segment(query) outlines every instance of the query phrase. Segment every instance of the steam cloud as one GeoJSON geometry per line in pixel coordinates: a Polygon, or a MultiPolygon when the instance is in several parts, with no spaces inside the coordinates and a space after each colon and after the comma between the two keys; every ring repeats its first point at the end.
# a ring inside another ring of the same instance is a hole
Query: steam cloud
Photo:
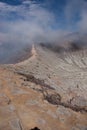
{"type": "Polygon", "coordinates": [[[58,41],[62,36],[62,38],[70,33],[74,31],[84,32],[86,32],[87,30],[87,4],[86,0],[66,0],[66,3],[63,8],[64,22],[64,27],[62,28],[57,25],[60,25],[60,20],[58,20],[59,16],[53,12],[43,6],[44,5],[48,4],[50,6],[51,3],[52,5],[52,2],[56,2],[56,0],[46,0],[44,4],[41,3],[37,4],[37,2],[30,0],[24,0],[21,5],[16,6],[12,6],[2,2],[0,2],[0,45],[0,55],[4,55],[3,56],[2,60],[8,53],[8,57],[10,55],[9,50],[9,46],[7,50],[6,48],[6,44],[9,44],[7,45],[12,46],[13,44],[14,53],[19,49],[25,45],[35,43],[33,44],[40,42],[52,42],[50,43],[58,42],[58,41]],[[75,18],[78,17],[78,19],[75,18]],[[55,28],[54,26],[55,24],[55,28]]]}
{"type": "MultiPolygon", "coordinates": [[[[3,42],[8,42],[6,41],[13,43],[15,40],[15,43],[34,43],[40,41],[44,41],[54,42],[59,40],[57,39],[61,36],[65,36],[63,35],[67,34],[72,31],[73,25],[74,26],[78,29],[75,31],[83,31],[83,32],[87,30],[87,2],[83,0],[70,0],[72,1],[67,0],[66,4],[63,10],[65,15],[64,21],[66,21],[65,27],[66,26],[67,26],[67,30],[66,28],[61,29],[59,28],[56,29],[51,26],[55,25],[56,26],[61,21],[56,21],[56,17],[59,17],[42,6],[42,4],[37,4],[34,2],[30,0],[25,0],[21,5],[17,6],[12,6],[5,3],[0,2],[0,17],[4,19],[0,20],[0,29],[1,27],[0,34],[0,44],[3,42]],[[73,24],[72,22],[75,16],[78,17],[80,17],[79,18],[74,25],[73,24]],[[11,19],[13,20],[8,20],[11,19]],[[77,13],[77,16],[76,15],[77,13]]],[[[51,1],[49,1],[49,5],[51,1]]],[[[45,3],[46,5],[46,2],[45,3]]]]}

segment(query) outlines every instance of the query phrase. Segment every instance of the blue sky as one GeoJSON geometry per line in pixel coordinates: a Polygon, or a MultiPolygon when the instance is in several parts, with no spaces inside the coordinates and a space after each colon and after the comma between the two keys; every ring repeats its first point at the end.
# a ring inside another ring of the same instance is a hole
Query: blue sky
{"type": "Polygon", "coordinates": [[[27,42],[25,43],[32,42],[36,42],[45,40],[48,41],[57,41],[60,36],[73,32],[77,32],[80,31],[87,32],[87,1],[85,0],[0,0],[0,44],[7,42],[12,42],[16,41],[18,43],[27,42]]]}
{"type": "MultiPolygon", "coordinates": [[[[27,19],[24,17],[26,17],[25,15],[21,15],[18,11],[14,10],[13,9],[9,11],[9,7],[15,8],[15,7],[19,8],[18,7],[20,8],[20,6],[24,7],[22,6],[26,7],[23,9],[26,9],[21,11],[24,11],[29,12],[29,5],[30,7],[32,3],[33,4],[35,5],[35,4],[41,7],[45,10],[53,14],[54,16],[55,21],[52,25],[52,27],[55,27],[55,29],[60,28],[67,28],[71,26],[71,30],[73,26],[75,30],[76,28],[75,24],[77,23],[80,18],[80,9],[78,8],[79,4],[79,1],[83,1],[85,2],[80,2],[80,7],[82,3],[82,6],[84,6],[83,4],[86,2],[83,0],[71,0],[72,2],[68,2],[70,1],[68,0],[0,0],[1,3],[6,4],[9,6],[5,8],[8,8],[8,14],[6,15],[3,14],[5,13],[1,10],[0,12],[3,13],[0,19],[3,21],[4,20],[10,21],[12,20],[27,19]],[[69,16],[69,18],[65,15],[70,15],[72,16],[69,16]],[[75,6],[78,6],[76,7],[75,8],[74,10],[74,5],[75,6]],[[76,1],[78,2],[74,2],[72,1],[76,1]],[[71,7],[67,7],[69,6],[71,6],[71,7]],[[67,8],[68,8],[70,9],[68,10],[67,8]],[[26,4],[23,3],[25,2],[26,4]],[[70,13],[72,14],[68,14],[69,13],[70,13]],[[71,3],[72,5],[70,5],[71,3]],[[65,13],[67,12],[67,13],[67,14],[65,13]],[[74,23],[74,27],[73,25],[74,23]],[[73,6],[73,9],[72,7],[73,6]]],[[[5,12],[5,9],[4,10],[5,12]]],[[[6,10],[7,12],[7,9],[6,10]]]]}
{"type": "Polygon", "coordinates": [[[14,6],[14,5],[18,5],[22,4],[22,0],[0,0],[0,1],[14,6]]]}

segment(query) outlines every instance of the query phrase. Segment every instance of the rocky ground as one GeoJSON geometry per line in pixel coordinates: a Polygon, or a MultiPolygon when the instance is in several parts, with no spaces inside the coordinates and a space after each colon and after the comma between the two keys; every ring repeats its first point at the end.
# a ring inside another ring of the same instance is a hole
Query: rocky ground
{"type": "Polygon", "coordinates": [[[17,64],[1,65],[0,66],[0,130],[87,130],[87,50],[83,50],[78,52],[74,52],[64,53],[60,55],[45,48],[44,47],[36,46],[33,45],[32,48],[31,57],[23,62],[17,64]]]}

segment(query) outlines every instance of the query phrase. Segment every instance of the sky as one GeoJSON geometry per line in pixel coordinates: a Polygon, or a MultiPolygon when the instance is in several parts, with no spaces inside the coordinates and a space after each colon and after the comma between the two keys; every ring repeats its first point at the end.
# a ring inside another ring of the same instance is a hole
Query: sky
{"type": "Polygon", "coordinates": [[[24,44],[42,42],[57,42],[59,38],[60,37],[68,34],[74,32],[86,32],[87,30],[87,0],[0,0],[0,45],[6,43],[17,44],[21,45],[24,44]]]}

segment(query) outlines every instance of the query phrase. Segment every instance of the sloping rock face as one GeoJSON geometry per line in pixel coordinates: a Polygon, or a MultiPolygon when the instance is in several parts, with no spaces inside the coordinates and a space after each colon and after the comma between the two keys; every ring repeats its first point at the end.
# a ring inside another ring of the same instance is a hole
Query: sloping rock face
{"type": "Polygon", "coordinates": [[[87,130],[87,77],[86,66],[87,68],[86,61],[86,51],[84,52],[78,52],[80,53],[74,52],[70,53],[61,55],[61,56],[56,53],[50,51],[45,48],[42,48],[38,46],[33,46],[32,51],[32,57],[25,61],[18,64],[12,65],[6,65],[0,66],[0,130],[87,130]]]}

